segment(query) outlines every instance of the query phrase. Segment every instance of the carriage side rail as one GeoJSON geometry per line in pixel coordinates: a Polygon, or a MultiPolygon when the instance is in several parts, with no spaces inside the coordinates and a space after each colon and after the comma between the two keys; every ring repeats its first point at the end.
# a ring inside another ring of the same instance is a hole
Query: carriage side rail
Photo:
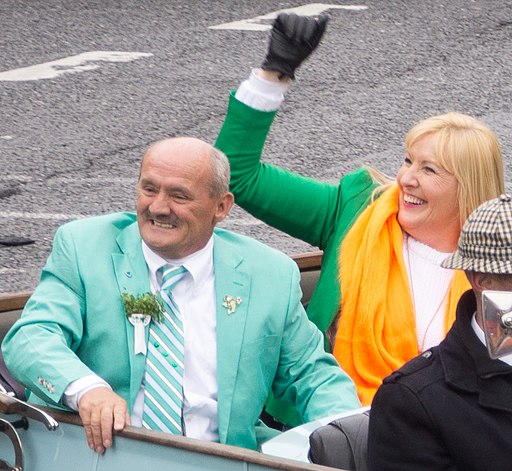
{"type": "Polygon", "coordinates": [[[24,306],[32,293],[29,291],[22,291],[24,292],[4,293],[0,293],[0,313],[5,312],[21,310],[24,306]]]}

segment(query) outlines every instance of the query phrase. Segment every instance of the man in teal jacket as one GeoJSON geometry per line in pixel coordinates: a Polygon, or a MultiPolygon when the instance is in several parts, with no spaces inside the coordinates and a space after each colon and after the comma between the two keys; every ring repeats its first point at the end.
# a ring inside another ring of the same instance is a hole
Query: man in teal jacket
{"type": "Polygon", "coordinates": [[[324,353],[322,335],[308,320],[300,303],[299,272],[293,261],[281,253],[251,239],[214,227],[228,215],[234,197],[229,191],[229,166],[224,155],[199,139],[175,138],[155,143],[143,158],[137,190],[137,214],[119,213],[70,222],[59,229],[39,284],[19,320],[7,335],[2,346],[6,362],[13,375],[29,388],[32,402],[68,407],[78,411],[84,424],[89,447],[100,453],[112,445],[112,430],[122,430],[127,424],[142,425],[145,411],[146,347],[154,320],[142,328],[143,342],[138,341],[136,329],[127,317],[121,296],[124,292],[136,295],[160,290],[159,268],[167,264],[186,267],[187,275],[171,292],[183,315],[184,357],[182,425],[187,436],[256,449],[259,442],[269,437],[268,429],[259,426],[259,417],[269,392],[294,404],[304,421],[356,408],[359,404],[352,381],[345,375],[331,355],[324,353]]]}

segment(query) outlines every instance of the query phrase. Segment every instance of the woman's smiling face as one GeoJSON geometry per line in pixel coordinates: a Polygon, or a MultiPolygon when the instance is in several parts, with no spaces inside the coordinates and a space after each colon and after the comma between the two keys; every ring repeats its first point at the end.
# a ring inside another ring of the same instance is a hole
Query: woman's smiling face
{"type": "Polygon", "coordinates": [[[435,155],[435,134],[428,134],[415,142],[408,151],[403,164],[397,173],[397,181],[400,191],[399,200],[398,221],[404,231],[419,241],[436,249],[443,252],[450,252],[456,249],[461,226],[458,198],[458,183],[455,176],[442,167],[435,155]]]}

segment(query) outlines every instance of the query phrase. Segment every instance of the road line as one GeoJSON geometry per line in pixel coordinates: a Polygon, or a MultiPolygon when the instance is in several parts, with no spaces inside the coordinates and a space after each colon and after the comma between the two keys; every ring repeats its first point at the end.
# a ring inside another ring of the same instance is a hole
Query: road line
{"type": "Polygon", "coordinates": [[[108,183],[112,183],[124,185],[129,185],[135,187],[137,184],[137,178],[135,175],[133,178],[125,177],[81,177],[78,179],[72,176],[66,176],[61,176],[44,178],[46,182],[51,183],[58,183],[81,184],[108,183]]]}
{"type": "Polygon", "coordinates": [[[245,226],[249,226],[264,225],[265,223],[257,219],[253,218],[243,218],[245,219],[241,219],[223,220],[225,221],[219,224],[220,227],[245,226]]]}
{"type": "Polygon", "coordinates": [[[10,70],[11,71],[0,72],[0,81],[29,81],[55,78],[61,75],[69,73],[77,73],[96,69],[100,66],[90,62],[127,62],[136,60],[143,57],[149,57],[154,54],[148,53],[113,51],[90,51],[84,53],[45,63],[27,67],[10,70]]]}
{"type": "MultiPolygon", "coordinates": [[[[65,220],[63,221],[81,219],[94,216],[98,216],[100,214],[77,214],[55,213],[35,213],[16,211],[0,211],[0,219],[18,219],[41,220],[65,220]]],[[[241,218],[223,221],[220,225],[224,227],[229,226],[252,226],[265,224],[263,222],[252,217],[241,218]]]]}
{"type": "Polygon", "coordinates": [[[11,175],[4,175],[0,176],[0,182],[4,183],[5,182],[13,181],[18,182],[24,182],[24,183],[33,181],[34,177],[27,175],[18,175],[15,174],[11,175]]]}
{"type": "Polygon", "coordinates": [[[27,183],[30,182],[39,181],[49,183],[63,183],[80,184],[103,183],[114,183],[124,185],[130,185],[135,187],[137,183],[137,179],[136,175],[132,178],[126,177],[81,177],[78,180],[76,176],[35,177],[24,175],[10,175],[0,176],[0,182],[8,182],[10,181],[27,183]]]}
{"type": "Polygon", "coordinates": [[[270,30],[272,25],[266,21],[275,19],[280,12],[293,13],[304,16],[316,16],[332,9],[339,9],[356,11],[360,11],[368,9],[368,7],[364,5],[338,5],[323,3],[313,3],[302,6],[280,10],[267,14],[248,19],[211,26],[208,29],[225,30],[236,30],[259,31],[265,31],[270,30]]]}
{"type": "Polygon", "coordinates": [[[5,212],[0,212],[0,219],[21,219],[44,220],[68,220],[81,219],[93,215],[77,214],[51,213],[40,213],[18,212],[7,212],[3,211],[5,212]]]}
{"type": "Polygon", "coordinates": [[[28,273],[36,271],[40,271],[41,270],[36,268],[32,269],[14,268],[0,268],[0,274],[4,274],[21,273],[28,273]]]}
{"type": "Polygon", "coordinates": [[[77,183],[81,184],[100,183],[114,183],[124,185],[129,185],[135,187],[137,184],[137,178],[135,175],[133,178],[127,177],[80,177],[77,181],[77,177],[67,176],[60,176],[56,177],[49,177],[46,181],[50,183],[56,182],[61,183],[77,183]]]}

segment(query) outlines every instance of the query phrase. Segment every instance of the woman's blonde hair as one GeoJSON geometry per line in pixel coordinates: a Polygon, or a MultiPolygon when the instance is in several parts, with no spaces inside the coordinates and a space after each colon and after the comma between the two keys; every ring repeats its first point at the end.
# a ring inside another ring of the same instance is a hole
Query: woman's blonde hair
{"type": "Polygon", "coordinates": [[[407,134],[405,140],[405,146],[408,150],[420,139],[428,135],[435,135],[435,154],[438,161],[443,168],[455,176],[458,182],[458,198],[461,222],[461,226],[472,211],[485,201],[496,197],[505,192],[504,173],[500,147],[495,133],[481,121],[464,114],[456,112],[450,112],[445,114],[431,117],[424,120],[415,125],[407,134]]]}

